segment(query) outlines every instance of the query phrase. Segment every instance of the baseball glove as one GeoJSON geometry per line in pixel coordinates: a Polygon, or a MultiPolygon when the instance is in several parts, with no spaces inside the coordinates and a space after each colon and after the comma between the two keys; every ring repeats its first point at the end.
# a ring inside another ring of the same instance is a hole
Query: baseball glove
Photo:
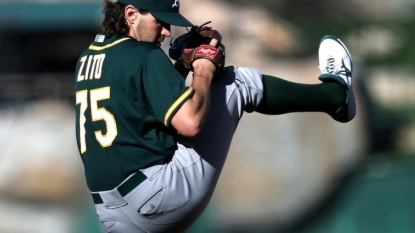
{"type": "Polygon", "coordinates": [[[219,32],[215,30],[210,27],[204,26],[211,22],[208,22],[200,26],[194,26],[186,33],[177,38],[174,42],[170,44],[169,54],[170,58],[182,64],[186,68],[193,71],[192,63],[196,60],[202,58],[207,59],[213,62],[217,69],[216,70],[217,73],[222,73],[225,63],[225,48],[221,41],[222,37],[219,32]],[[218,43],[217,47],[209,45],[212,39],[217,39],[218,43]]]}

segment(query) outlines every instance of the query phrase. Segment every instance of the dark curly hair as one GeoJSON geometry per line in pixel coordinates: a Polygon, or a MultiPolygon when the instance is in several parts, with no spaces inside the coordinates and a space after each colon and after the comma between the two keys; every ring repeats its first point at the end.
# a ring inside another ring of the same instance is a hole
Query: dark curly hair
{"type": "Polygon", "coordinates": [[[103,13],[104,15],[104,20],[102,24],[102,29],[104,34],[109,35],[110,35],[114,34],[120,36],[118,35],[128,34],[129,30],[129,26],[126,21],[125,18],[125,14],[124,12],[126,5],[118,2],[113,2],[109,0],[105,0],[103,5],[104,5],[103,13]]]}
{"type": "MultiPolygon", "coordinates": [[[[107,35],[127,35],[129,32],[129,26],[125,18],[125,7],[128,5],[118,2],[113,2],[110,0],[104,0],[103,8],[104,20],[102,26],[103,33],[107,35]]],[[[137,9],[141,14],[146,14],[150,12],[142,9],[137,9]]]]}

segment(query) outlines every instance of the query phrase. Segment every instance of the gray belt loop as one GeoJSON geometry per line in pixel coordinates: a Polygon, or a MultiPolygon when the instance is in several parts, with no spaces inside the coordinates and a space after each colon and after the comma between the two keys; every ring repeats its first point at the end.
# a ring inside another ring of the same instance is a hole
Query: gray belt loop
{"type": "Polygon", "coordinates": [[[117,189],[115,189],[113,190],[101,192],[98,194],[101,196],[102,200],[105,205],[105,207],[109,209],[113,209],[121,207],[127,205],[128,203],[122,196],[117,189]]]}

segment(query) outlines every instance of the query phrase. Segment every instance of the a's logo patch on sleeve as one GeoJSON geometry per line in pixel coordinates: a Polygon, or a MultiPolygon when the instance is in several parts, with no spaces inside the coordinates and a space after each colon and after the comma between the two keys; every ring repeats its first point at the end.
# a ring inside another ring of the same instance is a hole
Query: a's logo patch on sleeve
{"type": "Polygon", "coordinates": [[[104,42],[105,38],[105,35],[96,35],[95,42],[101,43],[104,42]]]}

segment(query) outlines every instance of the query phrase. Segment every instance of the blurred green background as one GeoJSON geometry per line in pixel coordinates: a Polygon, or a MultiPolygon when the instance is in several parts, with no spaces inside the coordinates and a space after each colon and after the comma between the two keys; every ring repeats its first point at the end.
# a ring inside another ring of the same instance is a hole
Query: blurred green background
{"type": "MultiPolygon", "coordinates": [[[[293,81],[310,83],[318,82],[317,55],[318,45],[323,35],[332,34],[342,39],[350,50],[354,63],[354,85],[358,106],[356,120],[347,124],[334,123],[329,117],[317,113],[291,114],[274,118],[267,118],[254,113],[244,117],[235,135],[228,160],[211,203],[202,216],[186,233],[326,233],[415,232],[415,68],[415,0],[350,0],[346,1],[332,0],[227,0],[218,1],[182,0],[182,13],[196,25],[212,20],[211,26],[220,30],[227,48],[227,64],[255,67],[264,72],[293,81]]],[[[0,0],[0,149],[0,232],[78,233],[103,232],[90,199],[83,176],[83,168],[76,148],[74,126],[74,74],[77,58],[100,30],[102,1],[0,0]]],[[[172,28],[173,37],[177,37],[184,29],[172,28]]],[[[167,51],[169,40],[161,46],[167,51]]]]}

